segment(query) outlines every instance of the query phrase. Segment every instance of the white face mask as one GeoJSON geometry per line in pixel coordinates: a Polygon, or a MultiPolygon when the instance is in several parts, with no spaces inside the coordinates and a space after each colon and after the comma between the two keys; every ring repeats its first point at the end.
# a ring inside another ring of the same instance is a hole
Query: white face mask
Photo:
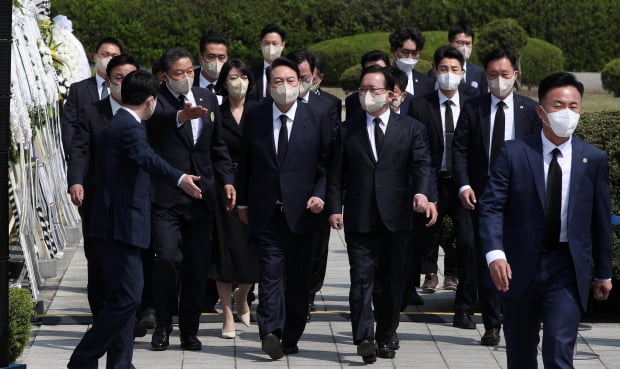
{"type": "Polygon", "coordinates": [[[400,69],[404,72],[407,73],[411,72],[415,67],[418,62],[418,59],[408,58],[399,58],[395,56],[395,60],[398,67],[400,69]]]}
{"type": "Polygon", "coordinates": [[[168,82],[167,82],[170,88],[178,94],[182,95],[186,95],[190,90],[192,85],[193,85],[193,79],[188,77],[185,77],[178,80],[173,80],[172,78],[168,77],[168,82]]]}
{"type": "Polygon", "coordinates": [[[363,110],[369,113],[373,113],[379,110],[385,106],[387,102],[387,94],[378,95],[372,94],[369,90],[363,95],[360,94],[360,103],[363,110]]]}
{"type": "Polygon", "coordinates": [[[271,87],[271,95],[274,101],[279,104],[284,105],[288,105],[292,104],[296,101],[299,96],[300,89],[299,86],[292,86],[288,84],[284,84],[276,88],[271,87]]]}
{"type": "Polygon", "coordinates": [[[111,59],[111,57],[105,58],[99,58],[97,55],[95,58],[95,63],[97,72],[102,75],[106,75],[106,71],[107,67],[108,64],[111,59]]]}
{"type": "Polygon", "coordinates": [[[121,85],[115,85],[111,83],[110,84],[109,86],[110,90],[110,94],[117,102],[122,103],[121,89],[121,85]]]}
{"type": "Polygon", "coordinates": [[[219,78],[219,76],[223,63],[219,61],[210,62],[206,62],[202,61],[201,63],[201,67],[205,72],[208,78],[212,79],[210,80],[215,80],[219,78]]]}
{"type": "Polygon", "coordinates": [[[240,78],[233,80],[226,80],[226,88],[229,96],[235,98],[240,99],[246,96],[247,91],[249,83],[249,80],[240,78]]]}
{"type": "Polygon", "coordinates": [[[463,55],[466,61],[467,60],[468,60],[470,56],[472,51],[472,47],[469,47],[465,45],[461,46],[456,49],[459,50],[463,55]]]}
{"type": "Polygon", "coordinates": [[[283,47],[279,46],[269,45],[265,46],[262,46],[261,48],[263,56],[266,61],[271,63],[273,61],[279,57],[280,57],[283,50],[283,47]]]}
{"type": "Polygon", "coordinates": [[[543,111],[547,116],[548,122],[545,122],[552,130],[555,135],[559,137],[567,138],[571,136],[576,128],[579,122],[580,114],[576,113],[568,108],[556,112],[548,113],[543,109],[543,111]]]}
{"type": "Polygon", "coordinates": [[[300,96],[302,97],[306,95],[310,90],[312,86],[312,80],[309,82],[301,82],[300,85],[300,96]]]}
{"type": "Polygon", "coordinates": [[[437,81],[439,85],[442,90],[452,91],[458,89],[459,84],[460,84],[462,79],[462,75],[452,73],[448,71],[448,73],[437,74],[437,81]]]}
{"type": "Polygon", "coordinates": [[[395,109],[398,110],[402,103],[402,96],[399,97],[396,97],[391,101],[390,106],[395,109]]]}
{"type": "Polygon", "coordinates": [[[314,92],[318,91],[318,90],[320,86],[320,82],[318,82],[313,84],[312,84],[310,88],[310,90],[314,92]]]}
{"type": "Polygon", "coordinates": [[[143,119],[143,120],[147,120],[151,118],[154,113],[155,110],[157,105],[157,100],[158,99],[154,98],[153,99],[152,107],[150,107],[150,112],[149,116],[143,119]]]}
{"type": "Polygon", "coordinates": [[[495,79],[487,79],[490,91],[494,95],[499,98],[504,97],[510,94],[514,85],[515,80],[514,76],[510,78],[503,78],[501,76],[495,79]]]}

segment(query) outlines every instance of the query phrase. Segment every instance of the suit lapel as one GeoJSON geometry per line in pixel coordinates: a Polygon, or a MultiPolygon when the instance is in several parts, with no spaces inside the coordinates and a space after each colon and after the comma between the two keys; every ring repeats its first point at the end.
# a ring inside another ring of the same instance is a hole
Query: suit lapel
{"type": "Polygon", "coordinates": [[[96,76],[94,76],[90,78],[90,87],[88,90],[91,98],[93,102],[100,101],[100,97],[98,89],[99,87],[97,84],[96,76]]]}
{"type": "Polygon", "coordinates": [[[444,144],[444,140],[443,127],[439,102],[439,97],[437,92],[435,92],[429,96],[431,99],[427,100],[430,106],[430,110],[432,122],[432,126],[435,131],[435,135],[434,135],[442,150],[441,152],[443,153],[444,144]]]}
{"type": "Polygon", "coordinates": [[[397,140],[401,122],[400,115],[394,113],[390,111],[390,113],[386,129],[384,138],[380,150],[377,150],[378,161],[381,160],[387,147],[391,145],[391,142],[397,140]]]}
{"type": "Polygon", "coordinates": [[[376,163],[376,161],[373,153],[367,128],[366,123],[366,112],[362,111],[361,114],[358,114],[355,120],[351,121],[353,125],[350,130],[355,130],[356,135],[358,139],[359,143],[364,149],[372,163],[376,163]]]}
{"type": "Polygon", "coordinates": [[[484,148],[485,155],[487,159],[487,165],[490,161],[489,154],[489,150],[491,130],[490,118],[491,110],[491,95],[487,93],[487,96],[481,101],[482,105],[480,111],[479,109],[482,141],[484,148]]]}
{"type": "Polygon", "coordinates": [[[585,152],[585,146],[582,141],[573,138],[571,143],[572,145],[571,170],[570,185],[568,200],[568,224],[571,224],[570,217],[574,212],[575,206],[580,203],[575,197],[580,193],[579,188],[583,180],[588,163],[588,159],[585,152]]]}
{"type": "MultiPolygon", "coordinates": [[[[181,138],[189,149],[193,149],[193,136],[191,126],[191,121],[187,121],[181,126],[176,129],[177,134],[179,134],[181,138]]],[[[169,90],[166,84],[162,84],[160,88],[160,93],[166,100],[171,106],[172,110],[176,111],[179,102],[172,94],[169,90]]]]}
{"type": "Polygon", "coordinates": [[[531,148],[525,152],[526,156],[529,163],[535,184],[536,190],[543,210],[545,206],[545,191],[544,164],[542,148],[542,140],[540,136],[538,136],[528,141],[528,147],[531,148]]]}

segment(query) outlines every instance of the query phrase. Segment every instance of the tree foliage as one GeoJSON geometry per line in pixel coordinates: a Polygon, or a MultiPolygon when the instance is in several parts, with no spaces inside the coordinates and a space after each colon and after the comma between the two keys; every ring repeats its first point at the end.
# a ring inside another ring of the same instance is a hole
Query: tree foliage
{"type": "Polygon", "coordinates": [[[533,38],[529,38],[526,46],[521,51],[521,83],[525,85],[529,88],[536,87],[543,78],[553,73],[563,71],[564,69],[564,57],[562,51],[558,47],[539,39],[533,38]]]}
{"type": "Polygon", "coordinates": [[[620,97],[620,58],[612,60],[604,66],[601,75],[602,83],[604,88],[609,91],[614,93],[614,97],[620,97]]]}
{"type": "Polygon", "coordinates": [[[527,45],[528,39],[527,32],[513,19],[507,18],[505,19],[497,19],[489,22],[481,28],[476,44],[477,55],[479,60],[484,60],[485,56],[494,49],[501,48],[511,51],[516,55],[520,55],[520,50],[527,45]]]}

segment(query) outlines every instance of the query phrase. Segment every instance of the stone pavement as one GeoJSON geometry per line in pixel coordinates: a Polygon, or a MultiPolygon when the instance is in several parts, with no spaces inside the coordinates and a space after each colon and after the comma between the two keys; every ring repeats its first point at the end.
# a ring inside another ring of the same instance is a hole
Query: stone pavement
{"type": "MultiPolygon", "coordinates": [[[[323,289],[317,296],[317,309],[299,344],[300,353],[272,362],[261,350],[256,323],[248,328],[237,322],[237,338],[230,340],[220,338],[221,320],[218,314],[204,314],[198,335],[203,343],[203,350],[198,352],[180,350],[178,326],[173,329],[170,348],[166,351],[156,352],[150,350],[150,334],[135,341],[133,365],[141,369],[162,369],[235,368],[239,369],[270,368],[305,368],[318,367],[325,369],[365,366],[356,353],[356,347],[352,344],[351,329],[348,319],[348,296],[349,278],[347,257],[342,232],[332,231],[327,274],[323,289]]],[[[439,290],[435,293],[423,295],[426,305],[418,307],[410,306],[407,312],[403,313],[398,331],[401,347],[394,359],[380,359],[371,368],[479,369],[506,368],[505,344],[490,348],[478,344],[484,331],[479,316],[476,330],[464,330],[451,327],[453,292],[439,290]]],[[[67,252],[67,268],[57,286],[47,287],[55,291],[49,302],[46,314],[41,317],[41,325],[33,327],[32,341],[18,362],[27,364],[28,369],[65,368],[72,351],[88,327],[89,311],[85,292],[86,264],[82,247],[76,246],[73,252],[67,252]]],[[[620,326],[616,323],[589,324],[579,335],[577,351],[588,359],[575,361],[575,369],[620,369],[620,326]]],[[[100,367],[105,367],[105,358],[101,358],[100,367]]]]}

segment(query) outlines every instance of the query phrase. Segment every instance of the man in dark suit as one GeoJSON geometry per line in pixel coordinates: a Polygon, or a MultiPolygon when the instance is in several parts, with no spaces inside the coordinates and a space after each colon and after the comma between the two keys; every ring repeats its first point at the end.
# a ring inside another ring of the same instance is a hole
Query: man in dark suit
{"type": "MultiPolygon", "coordinates": [[[[453,171],[461,203],[464,208],[473,211],[472,218],[474,229],[478,229],[478,212],[475,206],[478,198],[483,192],[489,177],[488,173],[493,164],[502,143],[507,140],[524,137],[539,131],[540,123],[535,111],[536,104],[532,99],[512,93],[512,88],[517,76],[516,59],[511,53],[502,49],[496,49],[489,53],[484,62],[487,78],[491,92],[468,100],[463,106],[455,130],[453,144],[453,171]]],[[[480,246],[479,234],[475,231],[476,263],[478,275],[478,293],[485,329],[481,344],[492,346],[497,345],[500,340],[499,332],[501,327],[501,306],[498,294],[483,283],[484,276],[488,273],[480,246]]]]}
{"type": "Polygon", "coordinates": [[[96,72],[95,76],[90,77],[79,82],[73,83],[70,87],[68,96],[63,108],[61,120],[61,132],[63,148],[65,155],[65,160],[69,160],[71,143],[78,123],[80,108],[89,105],[110,95],[106,82],[106,70],[107,64],[111,58],[122,53],[122,48],[118,40],[111,37],[107,37],[100,40],[97,45],[93,56],[93,60],[96,66],[96,72]]]}
{"type": "Polygon", "coordinates": [[[419,59],[425,43],[425,37],[418,28],[410,27],[403,27],[390,34],[389,38],[390,46],[390,50],[394,57],[393,65],[397,67],[407,74],[408,79],[407,92],[412,96],[421,96],[434,91],[433,81],[425,75],[415,70],[415,67],[419,59]]]}
{"type": "Polygon", "coordinates": [[[612,246],[608,162],[606,153],[572,136],[579,119],[584,86],[570,73],[555,73],[542,80],[538,91],[540,103],[536,110],[543,123],[542,132],[504,144],[492,170],[488,185],[480,200],[480,235],[493,283],[503,298],[505,332],[508,369],[536,369],[540,327],[543,323],[542,357],[545,368],[573,369],[573,355],[581,313],[586,310],[591,284],[595,300],[606,300],[612,287],[612,246]]]}
{"type": "MultiPolygon", "coordinates": [[[[373,65],[377,65],[383,68],[388,66],[390,64],[388,55],[384,52],[380,50],[374,50],[366,53],[362,56],[361,61],[361,70],[373,65]]],[[[361,107],[359,93],[360,92],[356,91],[345,98],[345,106],[346,120],[350,119],[358,114],[363,114],[364,112],[361,107]]]]}
{"type": "Polygon", "coordinates": [[[97,182],[95,162],[97,150],[97,140],[102,130],[121,106],[122,102],[120,94],[121,82],[125,76],[140,67],[134,57],[128,54],[121,54],[111,59],[107,66],[106,80],[112,92],[110,96],[80,108],[79,117],[74,136],[70,148],[71,161],[69,161],[67,171],[67,181],[72,202],[78,209],[82,222],[82,230],[84,245],[84,250],[87,261],[88,282],[87,287],[88,301],[94,320],[103,306],[103,272],[97,269],[97,263],[92,263],[94,252],[87,234],[91,210],[96,192],[97,182]]]}
{"type": "Polygon", "coordinates": [[[318,95],[326,97],[332,101],[337,108],[338,116],[341,120],[342,104],[342,100],[336,96],[320,88],[322,81],[324,77],[324,71],[323,73],[325,67],[324,63],[324,59],[319,55],[315,53],[310,53],[314,57],[315,63],[315,67],[313,73],[313,83],[310,89],[318,95]]]}
{"type": "MultiPolygon", "coordinates": [[[[201,36],[199,48],[200,52],[199,57],[200,67],[195,69],[193,85],[197,87],[206,88],[215,94],[215,85],[218,79],[222,66],[228,59],[228,55],[229,43],[227,39],[223,34],[212,31],[209,31],[201,36]]],[[[222,102],[222,96],[217,95],[219,106],[222,102]]]]}
{"type": "Polygon", "coordinates": [[[171,164],[200,177],[198,184],[204,194],[201,201],[189,198],[164,181],[154,180],[151,187],[152,197],[152,229],[153,237],[156,326],[151,343],[154,350],[166,350],[169,345],[169,335],[172,329],[172,316],[177,310],[178,280],[180,280],[180,297],[178,306],[181,347],[187,350],[199,350],[203,347],[197,336],[206,288],[207,270],[210,263],[213,207],[216,203],[216,175],[224,186],[231,209],[235,201],[231,161],[221,134],[221,121],[216,96],[208,90],[193,86],[194,72],[191,56],[186,50],[176,47],[166,51],[162,57],[162,63],[168,81],[159,88],[157,108],[153,116],[145,123],[149,140],[155,151],[171,164]]]}
{"type": "Polygon", "coordinates": [[[427,197],[430,172],[430,156],[422,133],[423,125],[409,117],[393,113],[389,110],[389,103],[393,96],[394,80],[387,68],[372,66],[363,70],[359,91],[365,113],[345,122],[342,127],[342,135],[338,137],[329,173],[327,210],[330,224],[335,229],[342,229],[344,225],[351,276],[350,301],[353,338],[358,353],[366,363],[375,362],[377,356],[384,358],[393,358],[396,352],[388,345],[398,327],[404,279],[409,231],[412,226],[412,208],[418,212],[429,212],[427,197]],[[381,299],[372,301],[376,277],[380,285],[381,299]],[[343,205],[346,212],[344,222],[342,214],[343,205]],[[375,318],[377,323],[376,334],[373,326],[375,318]],[[374,320],[371,301],[374,303],[374,320]]]}
{"type": "Polygon", "coordinates": [[[98,359],[107,352],[107,368],[132,368],[133,334],[133,323],[140,300],[143,284],[141,251],[149,246],[150,232],[150,209],[149,192],[150,174],[162,178],[173,187],[179,187],[190,196],[200,199],[202,190],[193,183],[200,177],[188,175],[166,163],[148,145],[145,131],[141,121],[150,117],[155,108],[157,90],[160,83],[150,73],[137,70],[126,76],[122,85],[122,98],[124,105],[102,131],[99,140],[96,163],[99,186],[96,193],[88,235],[93,241],[96,259],[104,276],[103,282],[104,305],[91,326],[75,349],[68,364],[68,368],[90,369],[98,367],[98,359]]]}
{"type": "Polygon", "coordinates": [[[284,58],[277,58],[268,71],[272,102],[266,102],[248,111],[242,138],[241,157],[239,172],[239,216],[242,221],[249,223],[259,260],[260,269],[259,302],[256,313],[263,350],[275,361],[285,354],[294,354],[298,352],[297,344],[305,328],[311,274],[312,240],[320,219],[318,214],[324,209],[326,178],[332,135],[332,126],[326,113],[310,104],[298,102],[300,73],[296,63],[284,58]]]}
{"type": "Polygon", "coordinates": [[[263,58],[263,63],[255,65],[250,68],[256,82],[257,91],[256,98],[260,102],[269,95],[269,87],[268,85],[266,71],[273,61],[282,55],[282,51],[286,45],[286,33],[278,24],[269,24],[262,29],[260,35],[260,45],[263,58]]]}
{"type": "MultiPolygon", "coordinates": [[[[449,45],[457,49],[463,54],[465,61],[463,68],[464,72],[464,76],[462,83],[465,85],[478,90],[478,94],[486,94],[488,91],[488,86],[484,69],[477,65],[467,61],[470,57],[472,51],[474,40],[474,32],[468,27],[463,27],[458,25],[452,27],[448,33],[448,37],[449,45]]],[[[432,79],[436,81],[436,74],[434,69],[430,69],[427,75],[432,79]]]]}
{"type": "Polygon", "coordinates": [[[406,74],[400,69],[394,66],[390,66],[390,72],[394,79],[394,83],[393,98],[390,103],[390,108],[393,112],[398,114],[407,115],[409,111],[410,104],[414,97],[407,93],[406,91],[408,84],[408,79],[406,74]]]}
{"type": "Polygon", "coordinates": [[[473,245],[473,231],[469,212],[461,206],[458,196],[458,188],[453,175],[452,154],[452,144],[455,126],[464,103],[470,97],[461,92],[461,86],[477,94],[477,90],[462,84],[464,57],[458,50],[450,46],[441,46],[435,52],[433,62],[435,72],[438,77],[439,88],[434,92],[414,99],[410,108],[410,116],[424,123],[428,133],[432,163],[432,167],[436,171],[438,200],[437,204],[439,213],[437,225],[430,228],[426,227],[425,221],[415,221],[416,248],[420,255],[420,272],[426,274],[425,285],[437,271],[438,245],[434,240],[444,217],[447,215],[451,218],[457,242],[456,251],[449,245],[442,245],[446,255],[444,262],[445,281],[452,279],[457,291],[455,301],[455,315],[453,324],[458,327],[472,329],[476,326],[471,318],[477,294],[474,250],[473,245]],[[460,283],[457,288],[457,269],[460,283]]]}

